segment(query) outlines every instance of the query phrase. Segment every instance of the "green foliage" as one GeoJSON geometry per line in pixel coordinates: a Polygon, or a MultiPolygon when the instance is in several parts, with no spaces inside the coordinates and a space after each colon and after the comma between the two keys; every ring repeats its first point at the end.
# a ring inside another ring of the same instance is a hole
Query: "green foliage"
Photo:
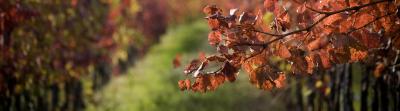
{"type": "Polygon", "coordinates": [[[192,24],[180,26],[175,29],[169,30],[167,34],[163,36],[160,44],[153,47],[144,59],[136,64],[136,67],[126,73],[129,73],[113,80],[100,94],[95,96],[97,101],[96,103],[88,107],[88,110],[119,110],[124,111],[128,110],[141,111],[185,111],[189,110],[194,111],[209,111],[228,110],[232,111],[249,110],[265,110],[265,108],[273,109],[277,110],[281,108],[273,104],[279,104],[279,101],[271,102],[269,98],[269,92],[260,91],[251,87],[249,83],[241,79],[234,83],[225,85],[218,90],[214,92],[203,94],[188,92],[181,92],[176,85],[176,81],[181,78],[180,68],[173,71],[171,61],[178,53],[183,55],[183,60],[186,64],[189,59],[197,56],[196,51],[202,51],[211,52],[213,49],[207,45],[206,36],[207,38],[207,27],[204,22],[196,22],[192,24]]]}

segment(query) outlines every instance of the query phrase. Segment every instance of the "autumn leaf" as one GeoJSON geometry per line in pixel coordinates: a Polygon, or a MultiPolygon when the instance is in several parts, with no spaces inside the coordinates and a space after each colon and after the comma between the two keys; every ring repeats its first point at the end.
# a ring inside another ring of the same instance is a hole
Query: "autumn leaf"
{"type": "Polygon", "coordinates": [[[222,40],[219,32],[215,31],[213,31],[209,33],[208,37],[208,41],[210,45],[214,46],[218,45],[221,41],[222,40]]]}
{"type": "Polygon", "coordinates": [[[173,60],[173,67],[176,68],[181,66],[181,55],[179,54],[177,54],[173,60]]]}
{"type": "Polygon", "coordinates": [[[315,40],[311,42],[307,45],[307,50],[311,51],[322,48],[323,47],[327,45],[329,41],[328,42],[328,37],[320,37],[315,40]]]}
{"type": "Polygon", "coordinates": [[[367,52],[365,51],[358,50],[353,48],[350,48],[351,57],[350,58],[350,62],[354,62],[362,60],[367,56],[367,52]]]}
{"type": "Polygon", "coordinates": [[[325,51],[326,50],[323,50],[319,51],[319,56],[321,60],[322,66],[323,68],[327,69],[331,67],[330,55],[329,52],[325,51]]]}
{"type": "Polygon", "coordinates": [[[378,63],[375,68],[374,72],[374,76],[377,78],[381,77],[382,73],[382,72],[385,68],[385,65],[382,63],[378,63]]]}
{"type": "Polygon", "coordinates": [[[358,42],[359,40],[359,43],[367,48],[378,48],[380,46],[381,40],[381,36],[379,34],[375,33],[373,33],[365,29],[361,29],[361,30],[354,32],[351,34],[353,38],[354,37],[358,42]]]}
{"type": "Polygon", "coordinates": [[[209,27],[213,30],[213,31],[218,29],[220,26],[220,22],[216,19],[209,19],[208,22],[209,27]]]}
{"type": "Polygon", "coordinates": [[[287,47],[283,45],[280,45],[276,47],[278,47],[278,48],[276,52],[275,52],[277,56],[281,57],[282,58],[286,59],[291,57],[291,54],[287,47]]]}
{"type": "Polygon", "coordinates": [[[331,16],[330,16],[324,20],[324,24],[329,25],[334,25],[340,21],[340,20],[344,18],[344,15],[342,14],[335,14],[331,16]]]}
{"type": "MultiPolygon", "coordinates": [[[[386,3],[389,1],[355,0],[342,0],[302,1],[290,1],[264,0],[264,10],[260,10],[256,8],[252,11],[243,12],[236,18],[237,9],[231,9],[230,13],[226,16],[222,14],[222,10],[214,6],[207,6],[203,11],[208,14],[206,18],[212,31],[208,34],[208,43],[217,50],[215,55],[211,55],[204,60],[204,56],[199,58],[204,62],[194,62],[186,68],[185,72],[192,72],[197,71],[193,75],[199,80],[191,87],[195,86],[195,91],[203,91],[214,90],[226,80],[231,82],[235,81],[239,70],[242,69],[249,75],[250,83],[261,89],[270,90],[273,88],[281,88],[285,86],[284,82],[286,76],[277,72],[286,72],[290,69],[295,74],[317,74],[337,64],[341,64],[362,61],[369,57],[368,62],[390,58],[393,59],[394,57],[378,53],[372,53],[368,55],[369,51],[373,51],[385,49],[386,53],[394,54],[392,49],[399,47],[398,31],[400,28],[398,19],[395,15],[398,8],[395,4],[386,3]],[[203,66],[209,61],[224,63],[218,65],[219,69],[214,72],[203,71],[203,66]],[[265,15],[272,15],[271,11],[275,17],[270,24],[261,21],[265,15]],[[379,17],[378,21],[370,22],[379,17]],[[281,68],[287,66],[291,68],[281,68]],[[280,58],[275,60],[273,57],[280,58]]],[[[320,90],[326,91],[330,89],[323,86],[319,86],[320,90]]]]}
{"type": "Polygon", "coordinates": [[[361,27],[367,24],[372,21],[373,21],[374,18],[375,17],[367,13],[360,13],[356,19],[355,24],[354,22],[354,27],[357,28],[361,27]]]}
{"type": "Polygon", "coordinates": [[[193,72],[194,71],[200,66],[201,62],[199,60],[195,59],[196,60],[192,60],[189,65],[187,65],[184,71],[185,74],[188,74],[193,72]]]}
{"type": "Polygon", "coordinates": [[[285,86],[285,82],[286,78],[285,74],[279,74],[278,78],[274,80],[275,86],[275,87],[279,88],[283,88],[285,86]]]}
{"type": "Polygon", "coordinates": [[[236,74],[238,73],[239,69],[235,67],[228,62],[226,62],[223,67],[222,72],[221,70],[222,74],[223,74],[225,75],[227,80],[230,82],[234,82],[236,79],[236,74]]]}
{"type": "Polygon", "coordinates": [[[181,91],[186,89],[186,86],[183,80],[179,80],[178,83],[178,85],[181,91]]]}
{"type": "Polygon", "coordinates": [[[275,6],[277,2],[277,0],[265,0],[263,4],[264,4],[264,6],[268,11],[273,12],[275,11],[275,7],[277,6],[275,6]]]}
{"type": "Polygon", "coordinates": [[[221,9],[217,8],[216,5],[207,5],[203,10],[203,12],[209,16],[214,14],[222,12],[221,11],[221,9]]]}

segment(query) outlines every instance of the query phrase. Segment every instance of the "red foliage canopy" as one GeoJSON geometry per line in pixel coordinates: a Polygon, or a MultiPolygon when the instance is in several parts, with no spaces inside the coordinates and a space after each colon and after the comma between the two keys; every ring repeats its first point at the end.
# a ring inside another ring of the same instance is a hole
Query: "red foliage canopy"
{"type": "Polygon", "coordinates": [[[250,82],[259,88],[267,90],[284,87],[287,74],[313,74],[315,70],[328,69],[334,64],[358,62],[358,61],[373,64],[379,61],[388,61],[384,67],[390,67],[399,66],[390,60],[398,58],[400,46],[400,11],[400,2],[391,0],[323,0],[315,1],[295,0],[265,0],[263,9],[256,9],[252,12],[238,12],[238,9],[231,9],[229,14],[225,16],[221,9],[214,5],[205,6],[204,11],[207,15],[208,24],[212,30],[208,36],[209,44],[217,48],[218,53],[207,57],[201,60],[196,59],[191,62],[185,70],[185,74],[193,74],[194,82],[192,85],[189,79],[179,81],[179,85],[182,90],[190,90],[204,92],[210,90],[214,90],[226,80],[233,82],[236,78],[239,71],[241,69],[248,73],[250,82]],[[204,70],[209,62],[217,62],[222,63],[219,69],[208,73],[204,70]],[[271,24],[265,23],[263,18],[265,13],[272,13],[275,17],[271,24]]]}

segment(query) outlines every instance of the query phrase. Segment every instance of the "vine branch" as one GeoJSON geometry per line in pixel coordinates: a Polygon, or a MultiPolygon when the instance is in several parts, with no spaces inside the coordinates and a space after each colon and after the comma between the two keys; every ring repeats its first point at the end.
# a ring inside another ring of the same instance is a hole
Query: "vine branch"
{"type": "MultiPolygon", "coordinates": [[[[262,44],[250,44],[253,45],[258,45],[265,46],[269,44],[282,39],[290,35],[298,33],[305,31],[309,31],[310,30],[325,19],[331,16],[332,15],[348,11],[357,10],[364,8],[369,6],[378,4],[379,3],[388,2],[391,0],[382,0],[380,1],[376,1],[366,4],[358,6],[351,7],[335,11],[330,11],[326,12],[322,11],[319,11],[315,9],[308,7],[306,8],[317,13],[319,13],[323,15],[323,17],[309,26],[305,28],[296,30],[285,34],[275,34],[267,32],[265,32],[253,29],[252,31],[260,33],[267,35],[274,36],[278,37],[266,43],[262,44]]],[[[376,18],[379,19],[387,16],[389,15],[386,15],[384,16],[376,18]]],[[[366,24],[367,25],[371,23],[366,24]]],[[[372,20],[375,21],[377,20],[372,20]]],[[[250,45],[249,43],[248,45],[250,45]]]]}

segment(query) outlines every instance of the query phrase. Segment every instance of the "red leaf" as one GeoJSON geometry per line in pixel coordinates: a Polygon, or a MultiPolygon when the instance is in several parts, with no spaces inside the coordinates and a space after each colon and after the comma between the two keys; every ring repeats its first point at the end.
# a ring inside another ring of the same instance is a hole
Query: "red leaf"
{"type": "Polygon", "coordinates": [[[216,75],[212,75],[210,78],[211,86],[211,90],[215,90],[218,86],[224,83],[225,79],[225,75],[221,74],[214,74],[216,75]]]}
{"type": "Polygon", "coordinates": [[[285,45],[281,45],[277,46],[278,48],[276,52],[275,52],[277,55],[278,56],[285,59],[291,57],[291,54],[288,49],[285,45]]]}
{"type": "Polygon", "coordinates": [[[223,67],[222,71],[221,72],[225,75],[227,80],[231,82],[234,82],[236,79],[236,74],[238,73],[239,69],[235,67],[228,62],[226,62],[223,67]]]}
{"type": "Polygon", "coordinates": [[[217,30],[220,26],[220,22],[216,19],[208,19],[208,23],[209,27],[213,30],[217,30]]]}
{"type": "Polygon", "coordinates": [[[326,69],[331,67],[330,56],[328,52],[324,50],[322,50],[319,52],[319,56],[321,60],[323,68],[325,68],[326,69]]]}
{"type": "Polygon", "coordinates": [[[276,2],[277,4],[277,0],[265,0],[264,2],[264,6],[268,11],[273,12],[274,11],[276,6],[274,5],[277,5],[276,2]]]}
{"type": "Polygon", "coordinates": [[[367,56],[367,52],[366,51],[362,51],[352,48],[350,48],[350,52],[351,54],[350,58],[350,62],[354,62],[362,60],[367,56]]]}
{"type": "Polygon", "coordinates": [[[340,24],[339,27],[339,31],[340,33],[344,33],[350,31],[351,28],[353,28],[352,23],[353,25],[353,20],[351,19],[345,19],[347,20],[343,20],[340,24]]]}
{"type": "Polygon", "coordinates": [[[278,78],[274,80],[275,86],[275,87],[279,88],[283,88],[285,86],[285,82],[286,78],[285,74],[279,74],[278,78]]]}
{"type": "Polygon", "coordinates": [[[186,85],[184,80],[179,80],[178,83],[178,85],[181,91],[185,90],[186,89],[186,85]]]}
{"type": "Polygon", "coordinates": [[[208,36],[208,40],[209,44],[213,46],[217,46],[221,41],[222,40],[220,35],[222,35],[220,33],[216,31],[211,31],[213,32],[210,32],[208,36]]]}
{"type": "Polygon", "coordinates": [[[208,88],[212,88],[209,86],[211,86],[210,77],[209,75],[202,75],[198,77],[197,77],[193,85],[192,86],[192,91],[199,92],[206,92],[208,88]]]}
{"type": "Polygon", "coordinates": [[[374,18],[375,17],[367,13],[360,13],[360,14],[357,18],[354,24],[354,27],[357,28],[361,27],[367,24],[372,21],[373,21],[374,18]]]}
{"type": "Polygon", "coordinates": [[[181,55],[179,54],[177,54],[173,60],[173,67],[176,68],[181,66],[181,61],[180,63],[181,59],[181,55]]]}
{"type": "MultiPolygon", "coordinates": [[[[312,74],[315,66],[314,64],[314,60],[313,55],[309,55],[311,56],[306,56],[305,59],[307,63],[307,69],[306,71],[308,74],[312,74]]],[[[305,67],[304,65],[303,67],[305,67]]]]}
{"type": "Polygon", "coordinates": [[[333,25],[337,23],[338,23],[339,20],[343,19],[343,15],[339,13],[340,14],[335,14],[330,16],[324,20],[324,24],[327,25],[333,25]]]}
{"type": "Polygon", "coordinates": [[[203,12],[208,15],[212,15],[215,14],[219,12],[220,14],[221,10],[222,9],[217,8],[216,5],[209,5],[207,6],[203,9],[203,12]]]}
{"type": "Polygon", "coordinates": [[[359,41],[359,43],[367,48],[377,48],[379,47],[381,42],[381,38],[379,34],[370,32],[366,29],[361,29],[358,31],[354,32],[351,34],[352,36],[353,37],[359,41]]]}
{"type": "Polygon", "coordinates": [[[377,78],[381,76],[382,75],[382,71],[385,69],[385,65],[382,63],[378,63],[378,64],[375,68],[374,72],[374,76],[377,78]]]}
{"type": "Polygon", "coordinates": [[[318,49],[319,49],[326,46],[328,43],[329,42],[327,37],[320,37],[315,40],[311,42],[307,45],[307,50],[312,51],[318,49]]]}

